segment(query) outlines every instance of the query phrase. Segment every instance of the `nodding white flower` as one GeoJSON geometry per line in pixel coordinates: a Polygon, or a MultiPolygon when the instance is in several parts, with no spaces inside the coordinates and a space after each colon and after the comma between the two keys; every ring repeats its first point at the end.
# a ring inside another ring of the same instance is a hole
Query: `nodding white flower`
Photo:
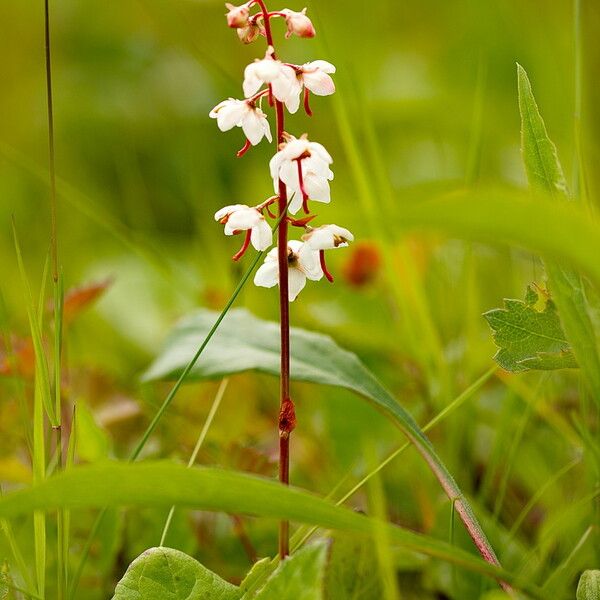
{"type": "Polygon", "coordinates": [[[334,65],[324,60],[316,60],[305,64],[299,67],[297,76],[308,90],[317,95],[323,96],[335,93],[335,85],[330,75],[331,73],[335,73],[336,69],[334,65]]]}
{"type": "Polygon", "coordinates": [[[283,9],[281,12],[285,17],[287,27],[287,31],[284,37],[289,38],[294,34],[300,37],[311,38],[315,36],[315,29],[310,19],[306,15],[306,7],[300,12],[296,12],[289,9],[283,9]]]}
{"type": "MultiPolygon", "coordinates": [[[[289,301],[294,301],[300,292],[305,286],[307,279],[318,281],[324,276],[320,265],[318,253],[297,240],[289,240],[288,245],[288,293],[289,301]]],[[[257,271],[254,278],[254,282],[257,286],[270,288],[279,284],[278,248],[273,248],[267,255],[263,264],[257,271]]]]}
{"type": "Polygon", "coordinates": [[[245,251],[249,242],[259,251],[266,250],[272,243],[272,232],[270,226],[258,209],[241,204],[237,204],[224,207],[215,213],[214,219],[225,225],[224,234],[230,236],[245,230],[249,233],[240,255],[245,251]]]}
{"type": "Polygon", "coordinates": [[[334,224],[330,224],[315,228],[307,227],[307,233],[302,236],[306,246],[316,251],[321,251],[348,246],[348,242],[354,241],[354,236],[350,231],[334,224]]]}
{"type": "Polygon", "coordinates": [[[250,11],[249,3],[240,6],[236,6],[229,3],[225,3],[226,8],[228,9],[228,13],[226,15],[227,23],[230,28],[240,28],[245,27],[248,23],[250,11]]]}
{"type": "Polygon", "coordinates": [[[294,113],[298,110],[301,85],[297,78],[295,69],[273,58],[273,48],[269,47],[263,59],[258,59],[246,67],[244,73],[243,91],[246,98],[253,96],[263,84],[270,85],[274,97],[279,101],[285,103],[289,112],[294,113]]]}
{"type": "Polygon", "coordinates": [[[230,98],[218,104],[208,115],[212,118],[216,118],[218,126],[221,131],[226,131],[231,129],[236,126],[241,127],[246,137],[252,145],[257,145],[264,136],[271,143],[272,137],[269,124],[265,115],[261,109],[256,106],[254,102],[230,98]]]}
{"type": "Polygon", "coordinates": [[[309,199],[326,203],[330,203],[330,194],[329,181],[333,179],[333,173],[329,167],[333,160],[327,151],[321,144],[309,141],[307,137],[304,135],[299,138],[288,136],[288,141],[280,146],[280,150],[274,155],[270,162],[270,170],[274,183],[275,190],[278,191],[279,178],[286,184],[288,196],[291,200],[288,211],[294,214],[303,206],[306,210],[306,201],[309,199]]]}

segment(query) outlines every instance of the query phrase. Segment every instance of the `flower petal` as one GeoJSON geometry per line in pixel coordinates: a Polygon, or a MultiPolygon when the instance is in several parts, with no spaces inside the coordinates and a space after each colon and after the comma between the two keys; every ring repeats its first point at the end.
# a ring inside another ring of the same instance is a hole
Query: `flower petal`
{"type": "Polygon", "coordinates": [[[237,204],[235,205],[229,205],[222,208],[215,213],[214,217],[216,221],[219,221],[225,217],[239,210],[244,209],[250,208],[246,205],[237,204]]]}
{"type": "Polygon", "coordinates": [[[305,72],[303,75],[303,81],[306,88],[316,95],[323,96],[330,95],[335,92],[335,85],[332,78],[326,73],[319,70],[312,72],[305,72]]]}
{"type": "Polygon", "coordinates": [[[317,69],[322,71],[325,73],[336,73],[336,67],[331,63],[327,61],[321,60],[317,60],[310,62],[303,65],[303,69],[310,70],[317,69]]]}
{"type": "Polygon", "coordinates": [[[303,176],[304,182],[304,188],[310,199],[325,203],[330,203],[330,187],[327,178],[318,176],[311,173],[309,173],[303,176]]]}
{"type": "Polygon", "coordinates": [[[306,277],[312,280],[320,280],[323,276],[323,272],[320,265],[319,253],[311,248],[305,244],[297,251],[299,266],[306,276],[306,277]]]}
{"type": "Polygon", "coordinates": [[[266,260],[256,272],[254,279],[255,286],[270,288],[278,284],[279,278],[278,264],[277,261],[266,260]]]}
{"type": "Polygon", "coordinates": [[[252,229],[251,232],[251,242],[255,249],[259,251],[265,250],[272,245],[272,232],[270,226],[263,217],[252,229]]]}
{"type": "Polygon", "coordinates": [[[306,282],[306,275],[300,270],[296,268],[290,268],[288,274],[288,297],[290,302],[294,301],[300,292],[305,286],[306,282]]]}
{"type": "Polygon", "coordinates": [[[233,230],[246,230],[255,226],[263,218],[256,208],[247,208],[247,207],[236,211],[231,214],[226,224],[226,228],[230,228],[233,230]]]}
{"type": "Polygon", "coordinates": [[[257,62],[248,65],[245,69],[244,74],[243,89],[245,97],[248,98],[255,94],[259,89],[263,83],[262,79],[258,76],[257,69],[257,62]]]}
{"type": "MultiPolygon", "coordinates": [[[[242,129],[246,137],[252,145],[257,145],[265,134],[265,130],[263,125],[263,121],[266,121],[264,115],[261,117],[256,110],[250,110],[244,117],[242,121],[242,129]]],[[[268,122],[267,127],[268,129],[268,122]]]]}

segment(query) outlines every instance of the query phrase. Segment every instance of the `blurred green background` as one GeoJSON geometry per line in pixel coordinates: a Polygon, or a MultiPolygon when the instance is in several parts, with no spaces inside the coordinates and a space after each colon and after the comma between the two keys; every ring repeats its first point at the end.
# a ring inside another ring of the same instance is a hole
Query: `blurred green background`
{"type": "MultiPolygon", "coordinates": [[[[598,197],[599,119],[600,4],[581,0],[581,31],[576,37],[573,2],[441,0],[368,2],[330,0],[308,4],[318,34],[314,40],[283,40],[283,24],[275,23],[279,56],[292,63],[324,58],[337,66],[335,97],[312,99],[313,118],[300,113],[287,118],[286,129],[323,143],[334,157],[331,205],[315,205],[320,223],[335,222],[351,229],[358,242],[328,259],[337,282],[310,283],[292,307],[292,324],[331,333],[339,343],[357,352],[423,424],[491,367],[495,349],[481,312],[500,305],[503,297],[522,297],[528,282],[544,283],[540,261],[519,249],[462,242],[430,234],[403,236],[398,227],[402,206],[466,187],[483,191],[491,186],[510,192],[527,187],[520,156],[515,62],[525,66],[570,182],[575,180],[576,46],[581,50],[582,140],[590,199],[598,197]]],[[[66,401],[82,403],[93,411],[87,460],[124,455],[169,388],[140,386],[138,378],[174,322],[193,307],[222,308],[249,260],[230,262],[240,240],[225,237],[212,215],[225,204],[260,202],[273,192],[267,164],[275,149],[262,143],[237,160],[234,153],[244,144],[240,129],[221,134],[207,112],[225,97],[240,97],[243,66],[264,53],[263,40],[245,47],[226,26],[221,2],[176,0],[70,1],[51,1],[60,255],[67,288],[111,280],[103,296],[69,324],[66,346],[66,401]]],[[[495,375],[471,400],[432,433],[433,440],[461,486],[472,496],[508,568],[522,569],[540,584],[568,560],[555,584],[569,590],[578,569],[598,563],[598,546],[584,535],[595,514],[589,495],[596,474],[581,454],[583,443],[570,414],[578,405],[577,378],[564,374],[495,375]],[[555,473],[575,459],[581,461],[539,498],[511,542],[505,536],[527,502],[555,473]]],[[[0,1],[0,255],[3,332],[18,341],[26,337],[27,325],[11,230],[13,217],[31,278],[37,290],[49,244],[49,204],[42,3],[0,1]]],[[[326,495],[349,470],[354,478],[364,474],[366,445],[381,458],[399,444],[395,431],[349,393],[297,384],[299,426],[292,445],[293,482],[326,495]]],[[[277,382],[261,375],[233,379],[199,461],[275,475],[277,382]]],[[[117,512],[94,550],[84,577],[82,598],[105,598],[133,556],[159,541],[164,516],[161,511],[117,512]]],[[[416,454],[409,453],[381,473],[390,519],[446,538],[451,507],[416,454]]],[[[250,564],[229,517],[179,513],[168,543],[192,553],[225,577],[238,581],[250,564]]],[[[187,460],[216,390],[216,382],[184,388],[145,454],[187,460]]],[[[412,556],[394,555],[404,598],[477,598],[487,587],[478,579],[412,556]]],[[[0,477],[11,486],[28,478],[25,439],[15,402],[12,377],[3,378],[1,404],[0,477]]],[[[238,302],[264,318],[278,318],[276,292],[247,285],[238,302]]],[[[259,556],[274,552],[275,525],[249,520],[244,525],[259,556]]],[[[77,516],[73,554],[79,551],[92,515],[77,516]]],[[[368,494],[357,494],[349,504],[367,510],[368,494]]],[[[456,542],[470,547],[457,524],[456,542]]],[[[21,524],[22,540],[28,539],[28,523],[21,524]]]]}

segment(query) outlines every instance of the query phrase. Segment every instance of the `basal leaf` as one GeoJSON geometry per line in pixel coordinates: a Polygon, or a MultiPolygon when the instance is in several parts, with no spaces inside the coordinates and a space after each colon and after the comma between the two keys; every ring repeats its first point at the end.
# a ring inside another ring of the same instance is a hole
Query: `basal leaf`
{"type": "Polygon", "coordinates": [[[581,576],[578,583],[576,598],[578,600],[600,600],[600,570],[586,570],[581,576]]]}
{"type": "Polygon", "coordinates": [[[117,585],[113,600],[237,600],[240,596],[239,588],[225,581],[191,557],[175,549],[160,547],[147,550],[132,562],[124,576],[117,585]]]}
{"type": "MultiPolygon", "coordinates": [[[[597,335],[589,312],[590,308],[586,297],[584,284],[579,273],[565,264],[547,261],[545,265],[548,277],[550,290],[556,303],[565,332],[573,348],[573,353],[592,391],[592,397],[600,402],[600,356],[597,335]]],[[[525,70],[518,64],[518,85],[522,130],[522,148],[523,158],[530,186],[535,190],[545,191],[557,200],[569,200],[565,179],[555,146],[548,134],[533,93],[530,81],[525,70]]],[[[577,235],[575,231],[573,239],[576,245],[577,235]]],[[[546,207],[541,206],[539,211],[546,211],[546,207]]]]}
{"type": "Polygon", "coordinates": [[[499,349],[494,358],[502,368],[508,371],[517,372],[532,369],[545,370],[578,367],[565,335],[555,306],[551,300],[545,300],[541,310],[536,307],[539,295],[529,286],[525,300],[504,299],[504,308],[493,309],[483,315],[492,329],[494,340],[499,349]]]}
{"type": "Polygon", "coordinates": [[[254,596],[255,600],[281,600],[287,598],[297,600],[323,600],[323,585],[327,554],[327,543],[323,540],[302,548],[282,562],[260,591],[254,596]]]}
{"type": "MultiPolygon", "coordinates": [[[[425,435],[411,416],[354,354],[341,348],[328,336],[296,328],[291,328],[291,379],[341,387],[358,393],[393,422],[413,443],[440,482],[448,497],[453,499],[457,511],[481,554],[493,564],[497,564],[497,559],[467,500],[425,435]]],[[[227,314],[204,353],[189,374],[189,380],[221,377],[250,370],[278,376],[280,365],[279,324],[259,319],[244,309],[234,309],[227,314]]],[[[146,381],[177,378],[205,338],[219,314],[206,310],[198,310],[182,320],[173,330],[160,354],[143,376],[146,381]]]]}
{"type": "MultiPolygon", "coordinates": [[[[289,520],[371,537],[375,532],[374,521],[351,510],[337,506],[315,495],[293,487],[282,486],[277,482],[240,473],[212,468],[190,468],[166,462],[122,463],[112,462],[75,467],[29,488],[8,494],[0,498],[0,518],[11,518],[37,511],[49,511],[58,508],[91,508],[123,506],[168,507],[175,505],[202,510],[219,511],[236,514],[250,514],[278,520],[289,520]]],[[[508,581],[536,598],[540,598],[539,590],[498,567],[485,562],[478,557],[445,542],[389,524],[385,524],[391,542],[409,550],[445,560],[469,569],[508,581]]]]}

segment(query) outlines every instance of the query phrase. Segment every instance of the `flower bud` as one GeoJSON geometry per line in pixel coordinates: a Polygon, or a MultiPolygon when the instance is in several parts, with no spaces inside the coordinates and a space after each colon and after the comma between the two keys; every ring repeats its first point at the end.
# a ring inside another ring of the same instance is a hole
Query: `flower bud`
{"type": "Polygon", "coordinates": [[[243,28],[248,25],[250,10],[247,4],[236,6],[229,3],[224,4],[229,11],[226,15],[228,27],[233,28],[243,28]]]}
{"type": "Polygon", "coordinates": [[[290,38],[292,34],[305,38],[311,38],[315,36],[315,29],[310,19],[305,14],[307,9],[305,8],[300,12],[296,12],[289,9],[285,9],[281,11],[285,16],[287,27],[286,38],[290,38]]]}
{"type": "Polygon", "coordinates": [[[259,24],[248,22],[247,26],[237,28],[237,33],[240,40],[245,44],[249,44],[253,42],[258,36],[264,32],[264,28],[259,24]]]}

